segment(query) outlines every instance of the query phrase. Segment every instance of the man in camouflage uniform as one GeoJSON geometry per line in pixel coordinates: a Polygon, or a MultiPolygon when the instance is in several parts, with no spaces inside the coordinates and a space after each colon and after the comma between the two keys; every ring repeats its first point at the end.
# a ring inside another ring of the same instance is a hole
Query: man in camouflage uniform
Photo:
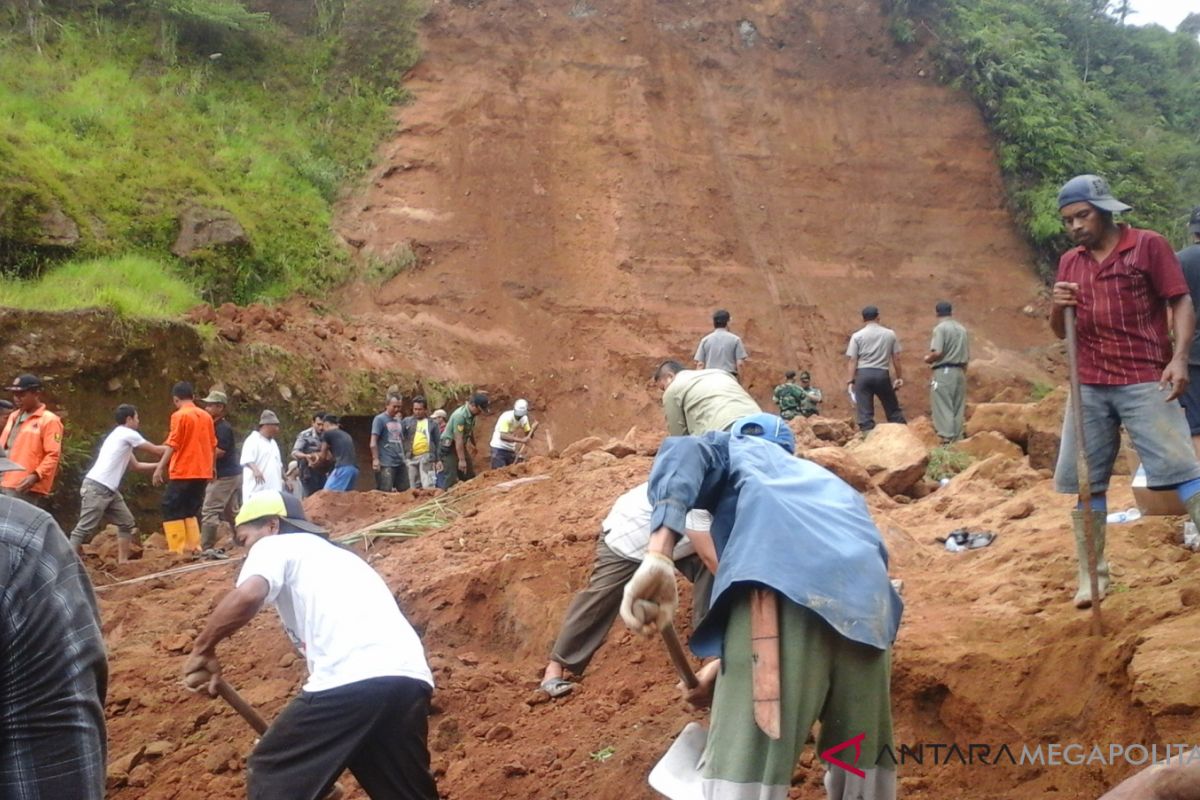
{"type": "Polygon", "coordinates": [[[800,383],[798,387],[803,394],[800,404],[800,413],[804,418],[820,414],[820,404],[823,400],[821,389],[811,386],[811,374],[807,371],[802,371],[799,376],[800,383]]]}
{"type": "Polygon", "coordinates": [[[773,399],[780,411],[780,416],[786,420],[791,420],[802,412],[802,403],[806,396],[800,386],[795,383],[796,371],[790,370],[785,373],[785,382],[775,387],[773,394],[773,399]]]}

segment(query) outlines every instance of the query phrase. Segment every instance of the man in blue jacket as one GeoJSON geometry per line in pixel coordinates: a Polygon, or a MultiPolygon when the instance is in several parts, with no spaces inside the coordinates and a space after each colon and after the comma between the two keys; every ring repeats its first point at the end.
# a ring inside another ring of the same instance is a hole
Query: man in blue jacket
{"type": "Polygon", "coordinates": [[[701,765],[704,797],[710,800],[782,800],[787,797],[793,770],[814,721],[821,720],[817,751],[834,757],[824,783],[830,800],[887,800],[894,798],[896,781],[890,700],[890,655],[903,605],[888,579],[886,548],[860,494],[834,475],[813,463],[791,457],[794,440],[784,420],[767,413],[739,419],[729,431],[666,439],[658,454],[649,480],[653,535],[647,555],[626,586],[621,613],[628,627],[646,635],[673,621],[677,599],[671,551],[684,528],[685,512],[696,507],[713,513],[712,535],[719,561],[709,614],[692,635],[691,647],[699,657],[721,656],[720,668],[703,670],[702,681],[715,684],[711,727],[701,765]],[[751,597],[770,593],[778,607],[779,704],[780,738],[771,738],[756,724],[751,628],[751,597]]]}

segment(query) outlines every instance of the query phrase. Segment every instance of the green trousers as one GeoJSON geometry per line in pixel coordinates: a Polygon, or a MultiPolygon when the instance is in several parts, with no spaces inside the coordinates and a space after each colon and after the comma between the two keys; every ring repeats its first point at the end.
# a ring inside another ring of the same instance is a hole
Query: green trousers
{"type": "Polygon", "coordinates": [[[966,374],[964,369],[956,367],[941,367],[933,371],[930,387],[933,424],[939,438],[946,442],[955,441],[963,437],[966,397],[966,374]]]}
{"type": "MultiPolygon", "coordinates": [[[[890,694],[890,653],[842,637],[816,613],[780,597],[781,738],[773,741],[758,728],[753,712],[750,624],[750,589],[739,590],[726,625],[722,666],[715,690],[710,731],[701,763],[705,798],[733,799],[786,797],[793,773],[814,722],[819,721],[818,754],[865,733],[857,759],[852,745],[834,756],[869,773],[869,781],[882,787],[894,786],[895,769],[890,694]]],[[[872,797],[893,797],[886,791],[864,792],[860,784],[859,793],[872,797]]]]}

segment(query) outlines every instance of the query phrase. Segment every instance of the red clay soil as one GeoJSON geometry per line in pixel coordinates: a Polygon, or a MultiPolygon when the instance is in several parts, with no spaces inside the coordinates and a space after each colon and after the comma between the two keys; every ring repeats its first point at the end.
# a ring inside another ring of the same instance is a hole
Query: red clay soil
{"type": "MultiPolygon", "coordinates": [[[[1193,668],[1200,635],[1200,585],[1190,553],[1177,546],[1179,519],[1151,518],[1109,528],[1116,589],[1103,608],[1109,633],[1102,639],[1088,637],[1088,616],[1071,608],[1074,560],[1065,522],[1070,500],[1053,494],[1048,480],[1021,461],[998,456],[979,462],[944,489],[903,506],[876,492],[869,499],[891,554],[891,572],[903,580],[906,610],[895,652],[893,686],[897,742],[1021,747],[1052,743],[1182,743],[1196,740],[1199,699],[1193,668]],[[1000,537],[985,551],[949,554],[933,538],[959,526],[994,530],[1000,537]]],[[[617,494],[647,475],[649,456],[544,459],[488,474],[445,495],[460,515],[452,524],[416,540],[376,541],[368,555],[423,638],[437,682],[430,742],[443,798],[647,800],[656,796],[644,783],[649,769],[688,720],[702,718],[677,699],[672,669],[661,644],[632,636],[618,623],[575,694],[551,702],[534,690],[566,603],[586,579],[600,520],[617,494]],[[535,476],[547,479],[503,487],[509,480],[535,476]]],[[[231,587],[237,566],[221,564],[198,572],[103,589],[100,597],[112,669],[108,708],[114,798],[234,798],[242,796],[244,760],[256,736],[222,701],[186,693],[178,683],[185,652],[218,597],[231,587]]],[[[903,764],[901,796],[926,799],[1094,797],[1132,771],[1132,766],[1038,766],[938,764],[903,764]]],[[[268,610],[221,648],[227,679],[270,719],[298,689],[305,669],[268,610]]],[[[409,495],[390,499],[373,493],[311,499],[310,510],[342,531],[396,515],[419,501],[409,495]]],[[[795,773],[794,798],[821,798],[821,766],[810,750],[795,773]]],[[[1123,477],[1112,493],[1113,508],[1132,503],[1123,477]]],[[[686,636],[687,602],[677,620],[686,636]]]]}
{"type": "Polygon", "coordinates": [[[410,246],[419,263],[381,287],[362,284],[330,301],[348,313],[347,335],[357,334],[356,364],[409,369],[443,381],[471,381],[534,400],[556,442],[596,433],[618,434],[656,410],[647,375],[664,356],[689,361],[715,307],[727,307],[751,354],[744,383],[765,404],[785,369],[811,368],[834,413],[845,413],[842,351],[864,305],[876,303],[910,352],[903,402],[914,414],[929,407],[917,354],[925,352],[936,299],[951,299],[974,336],[973,393],[989,399],[1002,384],[1042,379],[1047,343],[1031,256],[1011,218],[986,128],[966,95],[938,84],[924,56],[896,49],[877,3],[840,0],[682,3],[653,0],[535,4],[513,0],[434,0],[422,32],[425,55],[406,84],[415,99],[397,111],[398,130],[366,183],[341,204],[336,228],[366,258],[386,260],[410,246]]]}

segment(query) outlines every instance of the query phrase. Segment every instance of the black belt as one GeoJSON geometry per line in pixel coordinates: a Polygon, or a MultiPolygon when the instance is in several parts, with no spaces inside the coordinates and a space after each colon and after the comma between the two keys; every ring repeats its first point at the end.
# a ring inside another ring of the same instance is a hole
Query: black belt
{"type": "Polygon", "coordinates": [[[965,369],[967,367],[967,363],[942,363],[931,368],[937,370],[938,369],[946,367],[953,368],[965,369]]]}

